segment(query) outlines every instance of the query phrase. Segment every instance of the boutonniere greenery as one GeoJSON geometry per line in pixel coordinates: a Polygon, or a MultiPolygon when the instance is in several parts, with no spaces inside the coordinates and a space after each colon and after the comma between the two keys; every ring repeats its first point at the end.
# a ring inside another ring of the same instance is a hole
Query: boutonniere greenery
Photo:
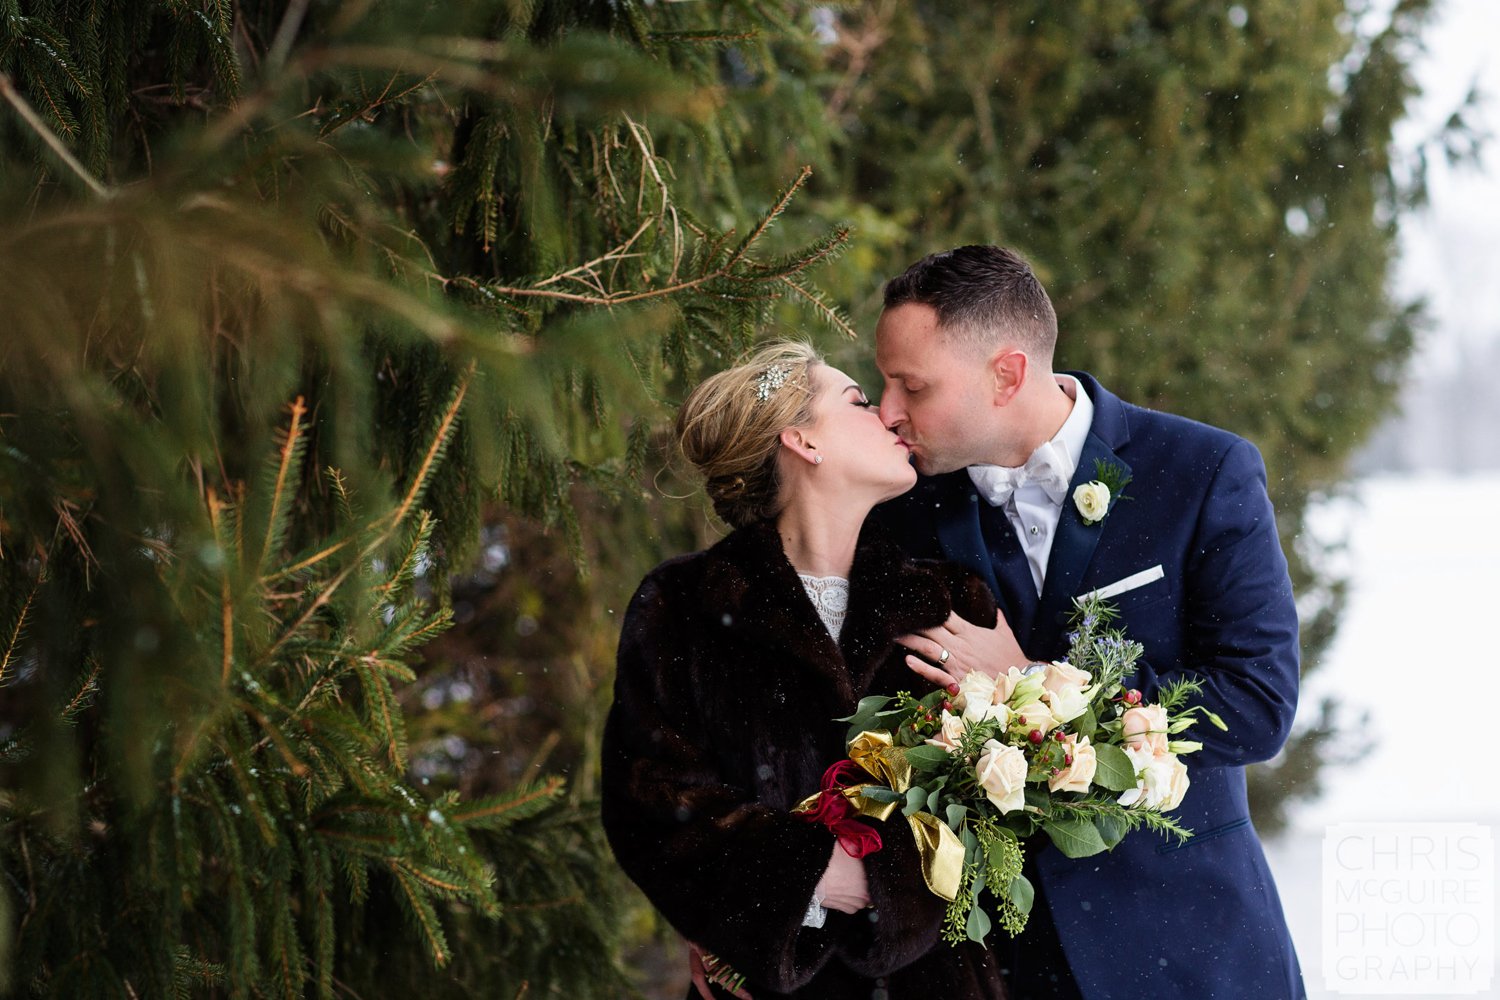
{"type": "Polygon", "coordinates": [[[1093,525],[1102,521],[1117,500],[1126,499],[1122,494],[1132,477],[1123,467],[1115,463],[1095,459],[1095,480],[1080,485],[1073,491],[1073,501],[1085,524],[1093,525]]]}

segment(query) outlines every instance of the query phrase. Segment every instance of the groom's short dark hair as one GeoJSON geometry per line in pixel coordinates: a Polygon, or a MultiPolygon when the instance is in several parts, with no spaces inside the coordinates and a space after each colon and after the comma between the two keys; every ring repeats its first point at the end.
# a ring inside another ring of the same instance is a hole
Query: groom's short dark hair
{"type": "Polygon", "coordinates": [[[886,283],[884,290],[884,308],[889,309],[908,303],[927,305],[936,311],[940,329],[961,342],[991,348],[1008,338],[1040,358],[1051,359],[1057,339],[1057,320],[1051,301],[1027,261],[1014,251],[996,246],[970,245],[926,256],[886,283]]]}

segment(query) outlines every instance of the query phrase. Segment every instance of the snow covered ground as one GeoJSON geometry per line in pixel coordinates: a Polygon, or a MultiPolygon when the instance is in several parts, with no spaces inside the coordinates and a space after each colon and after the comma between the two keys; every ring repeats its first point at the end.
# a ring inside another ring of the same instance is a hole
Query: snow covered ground
{"type": "MultiPolygon", "coordinates": [[[[1348,539],[1349,603],[1327,660],[1305,686],[1302,706],[1312,711],[1325,693],[1336,692],[1350,709],[1368,711],[1376,746],[1362,761],[1327,779],[1325,797],[1300,811],[1289,834],[1267,845],[1312,997],[1377,995],[1369,990],[1350,992],[1347,981],[1323,967],[1328,942],[1337,937],[1323,923],[1349,907],[1327,906],[1328,883],[1343,870],[1323,856],[1325,835],[1339,823],[1465,823],[1477,826],[1439,828],[1458,835],[1466,829],[1491,842],[1500,834],[1500,797],[1495,748],[1500,711],[1500,641],[1488,630],[1500,617],[1500,472],[1467,476],[1428,475],[1412,478],[1373,478],[1356,485],[1353,497],[1324,505],[1310,525],[1319,538],[1348,539]]],[[[1358,982],[1385,981],[1385,996],[1439,995],[1426,983],[1399,985],[1384,972],[1358,982]]],[[[1494,953],[1493,860],[1486,877],[1490,912],[1478,950],[1494,953]]],[[[1470,895],[1439,908],[1468,920],[1483,883],[1465,886],[1470,895]]],[[[1484,987],[1447,995],[1500,996],[1500,976],[1484,987]]]]}

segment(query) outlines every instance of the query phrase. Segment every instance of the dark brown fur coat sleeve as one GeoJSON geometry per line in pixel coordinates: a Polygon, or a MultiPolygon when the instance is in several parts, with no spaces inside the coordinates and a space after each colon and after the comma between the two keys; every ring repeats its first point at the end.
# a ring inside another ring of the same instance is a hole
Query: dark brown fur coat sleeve
{"type": "Polygon", "coordinates": [[[941,623],[953,608],[979,624],[994,624],[994,605],[982,583],[948,564],[912,564],[887,542],[862,538],[851,575],[851,603],[840,640],[835,644],[803,593],[772,528],[737,531],[709,551],[667,562],[648,575],[624,615],[614,696],[603,745],[603,821],[618,863],[676,929],[747,976],[756,997],[788,995],[833,1000],[868,997],[885,976],[940,984],[969,965],[938,939],[946,903],[925,888],[909,826],[899,811],[879,827],[884,847],[864,859],[872,907],[855,915],[830,912],[822,930],[801,926],[808,904],[836,845],[829,831],[790,812],[802,798],[817,791],[822,770],[845,756],[846,717],[863,695],[927,691],[926,683],[906,667],[896,636],[941,623]]]}
{"type": "Polygon", "coordinates": [[[800,926],[816,885],[828,863],[834,841],[828,830],[758,802],[752,789],[726,781],[711,745],[685,657],[674,641],[688,624],[672,616],[677,604],[663,599],[657,582],[648,579],[627,611],[618,657],[615,702],[605,729],[603,821],[620,866],[681,934],[720,957],[751,980],[786,993],[808,982],[828,956],[830,935],[800,926]]]}

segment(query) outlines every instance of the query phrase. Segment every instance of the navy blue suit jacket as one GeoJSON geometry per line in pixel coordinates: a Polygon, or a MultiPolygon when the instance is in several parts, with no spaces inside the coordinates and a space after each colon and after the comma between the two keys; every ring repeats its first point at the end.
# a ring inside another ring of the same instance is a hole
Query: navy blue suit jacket
{"type": "Polygon", "coordinates": [[[981,533],[981,517],[1014,539],[1003,513],[980,500],[965,470],[921,479],[912,491],[875,512],[914,555],[947,558],[971,568],[989,582],[1024,651],[1034,660],[1060,659],[1068,650],[1064,626],[1074,597],[1160,565],[1164,577],[1110,599],[1122,613],[1118,625],[1146,648],[1134,683],[1151,700],[1161,681],[1187,675],[1203,681],[1202,703],[1224,718],[1226,733],[1203,721],[1183,736],[1205,744],[1188,762],[1191,786],[1175,817],[1196,834],[1182,846],[1145,830],[1132,834],[1110,853],[1071,861],[1040,837],[1028,845],[1070,967],[1085,998],[1157,996],[1287,998],[1304,996],[1300,972],[1271,875],[1248,813],[1244,765],[1270,758],[1281,748],[1292,726],[1299,681],[1297,614],[1258,451],[1248,441],[1220,429],[1125,403],[1088,375],[1075,372],[1096,406],[1091,430],[1062,511],[1039,601],[1023,560],[994,561],[981,533]],[[1096,458],[1124,467],[1133,478],[1102,522],[1086,526],[1072,502],[1072,489],[1094,478],[1096,458]]]}

